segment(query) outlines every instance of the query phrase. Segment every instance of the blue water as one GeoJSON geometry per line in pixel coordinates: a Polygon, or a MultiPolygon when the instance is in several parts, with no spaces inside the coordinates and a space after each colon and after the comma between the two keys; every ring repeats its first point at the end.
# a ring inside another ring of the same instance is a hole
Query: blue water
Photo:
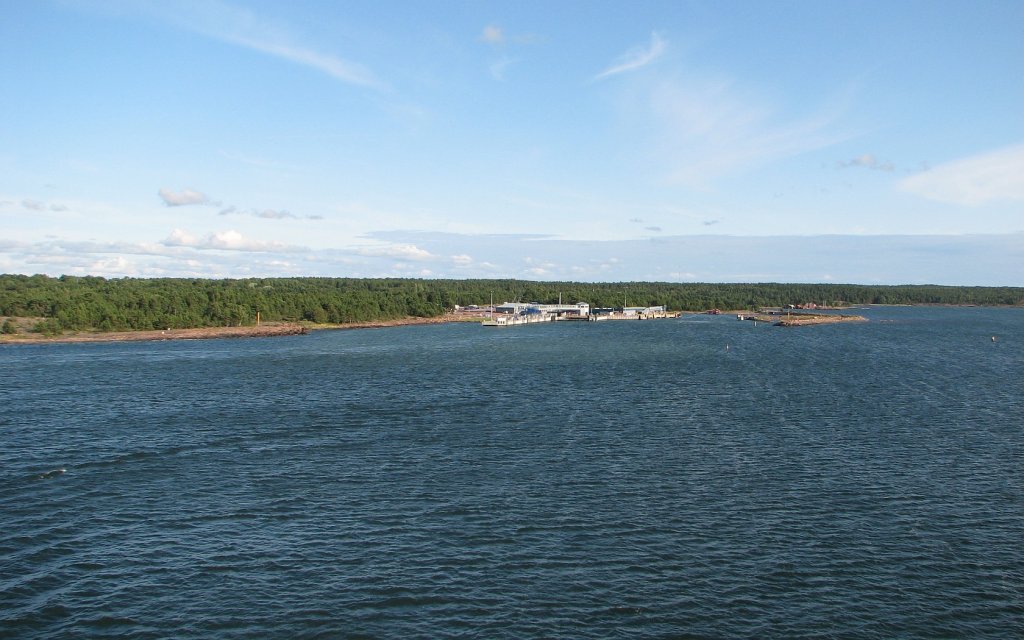
{"type": "Polygon", "coordinates": [[[257,637],[517,638],[752,637],[1024,637],[1024,309],[875,308],[868,323],[785,329],[737,321],[729,316],[641,322],[563,323],[494,329],[464,324],[331,332],[277,339],[112,344],[9,346],[0,349],[0,637],[252,638],[257,637]]]}

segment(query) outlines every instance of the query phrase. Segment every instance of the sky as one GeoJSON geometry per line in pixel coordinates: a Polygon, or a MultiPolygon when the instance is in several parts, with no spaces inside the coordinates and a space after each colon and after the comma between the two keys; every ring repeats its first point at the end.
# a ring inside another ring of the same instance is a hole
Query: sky
{"type": "Polygon", "coordinates": [[[134,277],[262,277],[281,276],[487,278],[616,282],[813,282],[1024,286],[1024,3],[1018,0],[648,1],[198,1],[0,1],[0,273],[134,277]]]}

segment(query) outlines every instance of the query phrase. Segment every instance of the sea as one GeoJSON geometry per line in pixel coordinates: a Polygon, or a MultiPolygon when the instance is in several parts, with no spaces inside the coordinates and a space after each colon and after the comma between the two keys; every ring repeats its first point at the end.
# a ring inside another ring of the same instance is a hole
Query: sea
{"type": "Polygon", "coordinates": [[[686,315],[678,319],[485,328],[473,323],[331,331],[284,338],[0,346],[0,638],[1024,638],[1024,308],[870,307],[866,322],[785,329],[724,316],[686,315]]]}

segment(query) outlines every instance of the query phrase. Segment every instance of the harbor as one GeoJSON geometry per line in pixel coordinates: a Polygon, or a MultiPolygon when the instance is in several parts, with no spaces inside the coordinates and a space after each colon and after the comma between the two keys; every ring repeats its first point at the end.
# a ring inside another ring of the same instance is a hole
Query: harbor
{"type": "Polygon", "coordinates": [[[667,310],[664,306],[603,308],[593,308],[586,302],[567,304],[550,304],[506,302],[500,305],[488,307],[488,317],[481,322],[481,326],[494,327],[504,327],[560,321],[585,321],[590,322],[624,320],[644,320],[678,318],[680,313],[667,310]]]}

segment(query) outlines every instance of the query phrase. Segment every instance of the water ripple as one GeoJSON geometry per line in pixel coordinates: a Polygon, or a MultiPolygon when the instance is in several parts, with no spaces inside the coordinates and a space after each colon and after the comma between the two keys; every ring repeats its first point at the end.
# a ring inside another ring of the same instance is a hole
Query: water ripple
{"type": "Polygon", "coordinates": [[[1024,454],[1024,326],[1018,309],[878,309],[868,324],[785,331],[727,320],[552,326],[496,333],[461,325],[315,334],[300,340],[25,347],[5,352],[0,378],[0,637],[555,637],[1010,637],[1024,635],[1024,480],[1019,462],[1024,454]]]}

